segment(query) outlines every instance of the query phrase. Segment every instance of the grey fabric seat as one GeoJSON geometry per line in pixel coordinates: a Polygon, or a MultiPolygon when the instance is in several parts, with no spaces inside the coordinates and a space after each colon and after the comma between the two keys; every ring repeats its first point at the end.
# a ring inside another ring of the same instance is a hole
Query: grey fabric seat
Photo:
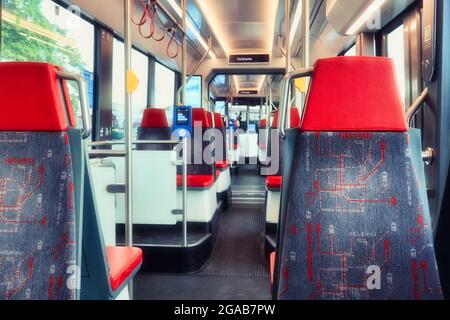
{"type": "Polygon", "coordinates": [[[419,174],[412,158],[421,151],[412,148],[405,121],[392,60],[382,58],[345,58],[320,59],[316,64],[300,130],[289,131],[286,148],[291,156],[283,176],[284,181],[279,239],[275,270],[274,294],[277,299],[328,299],[382,300],[387,299],[441,299],[442,293],[433,245],[431,222],[423,181],[419,181],[419,174]]]}
{"type": "Polygon", "coordinates": [[[80,258],[77,231],[77,219],[75,213],[75,199],[71,153],[67,129],[74,124],[73,115],[65,107],[60,84],[56,76],[57,69],[51,65],[38,63],[0,63],[0,173],[0,299],[28,300],[57,300],[76,299],[79,295],[79,274],[80,258]],[[20,77],[25,67],[29,77],[20,77]],[[25,89],[27,94],[19,93],[25,89]]]}

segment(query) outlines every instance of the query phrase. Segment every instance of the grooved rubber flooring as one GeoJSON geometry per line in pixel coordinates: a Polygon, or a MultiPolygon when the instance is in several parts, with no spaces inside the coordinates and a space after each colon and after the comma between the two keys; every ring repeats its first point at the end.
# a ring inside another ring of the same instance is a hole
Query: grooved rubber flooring
{"type": "MultiPolygon", "coordinates": [[[[237,204],[230,204],[229,210],[221,214],[217,239],[210,258],[200,271],[192,274],[157,274],[145,273],[137,275],[134,282],[134,298],[138,300],[271,300],[271,293],[268,267],[264,257],[265,248],[264,247],[265,219],[263,203],[241,203],[237,204]]],[[[264,187],[264,178],[260,177],[254,167],[243,167],[240,175],[232,179],[232,191],[249,189],[261,191],[264,187]]]]}
{"type": "Polygon", "coordinates": [[[252,277],[269,278],[269,274],[264,257],[264,234],[265,222],[263,208],[259,205],[242,204],[244,205],[232,205],[229,211],[225,212],[220,219],[219,234],[211,258],[200,272],[199,275],[218,276],[241,277],[252,277]]]}

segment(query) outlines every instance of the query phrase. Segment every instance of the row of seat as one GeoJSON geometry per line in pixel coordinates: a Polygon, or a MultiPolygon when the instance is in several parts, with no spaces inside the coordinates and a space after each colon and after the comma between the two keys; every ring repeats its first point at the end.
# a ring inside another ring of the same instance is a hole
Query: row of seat
{"type": "Polygon", "coordinates": [[[283,176],[276,251],[270,258],[274,299],[312,299],[378,299],[442,299],[442,293],[433,245],[433,233],[425,185],[424,167],[421,155],[421,131],[407,128],[393,61],[385,58],[369,57],[340,57],[318,60],[315,64],[306,104],[299,128],[286,130],[283,176]]]}
{"type": "Polygon", "coordinates": [[[74,114],[66,83],[58,78],[60,68],[44,63],[18,62],[1,62],[0,67],[0,183],[0,299],[29,299],[33,300],[52,299],[114,299],[120,294],[142,265],[142,251],[136,248],[105,246],[101,231],[89,165],[81,130],[75,128],[74,114]]]}

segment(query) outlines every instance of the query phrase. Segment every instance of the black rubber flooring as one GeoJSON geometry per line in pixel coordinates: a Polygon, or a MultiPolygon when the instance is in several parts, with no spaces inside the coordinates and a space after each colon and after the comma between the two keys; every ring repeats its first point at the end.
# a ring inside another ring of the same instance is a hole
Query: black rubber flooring
{"type": "Polygon", "coordinates": [[[264,257],[264,236],[265,222],[263,210],[259,205],[244,204],[242,205],[234,205],[221,217],[218,238],[211,258],[200,273],[201,275],[234,277],[243,277],[268,278],[269,274],[264,257]]]}
{"type": "MultiPolygon", "coordinates": [[[[222,213],[219,224],[219,231],[211,257],[200,271],[192,274],[139,274],[134,280],[134,298],[140,300],[271,300],[268,266],[264,256],[264,233],[265,227],[264,204],[233,204],[228,211],[222,213]]],[[[247,179],[233,179],[233,186],[246,184],[250,187],[260,186],[262,180],[258,177],[253,176],[251,182],[247,179]]],[[[242,175],[249,178],[254,171],[249,170],[242,175]]]]}

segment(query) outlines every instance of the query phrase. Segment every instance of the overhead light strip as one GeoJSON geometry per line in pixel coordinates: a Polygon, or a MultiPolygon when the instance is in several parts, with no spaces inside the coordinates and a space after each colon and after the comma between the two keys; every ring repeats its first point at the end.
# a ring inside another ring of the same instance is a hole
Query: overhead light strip
{"type": "Polygon", "coordinates": [[[290,37],[290,46],[292,46],[294,38],[295,38],[296,32],[299,27],[302,14],[302,3],[300,0],[298,3],[291,28],[290,37]]]}
{"type": "Polygon", "coordinates": [[[354,35],[363,25],[365,23],[375,14],[377,10],[379,10],[386,1],[387,0],[375,0],[364,12],[354,23],[347,31],[346,34],[349,35],[354,35]]]}
{"type": "MultiPolygon", "coordinates": [[[[187,27],[193,34],[198,41],[204,49],[206,52],[209,48],[207,43],[197,28],[191,20],[189,16],[188,16],[186,20],[187,27]]],[[[170,5],[174,10],[179,17],[182,18],[182,11],[181,7],[177,4],[175,0],[167,0],[170,5]]],[[[213,51],[211,50],[209,54],[210,57],[214,59],[217,58],[217,57],[213,51]]]]}

